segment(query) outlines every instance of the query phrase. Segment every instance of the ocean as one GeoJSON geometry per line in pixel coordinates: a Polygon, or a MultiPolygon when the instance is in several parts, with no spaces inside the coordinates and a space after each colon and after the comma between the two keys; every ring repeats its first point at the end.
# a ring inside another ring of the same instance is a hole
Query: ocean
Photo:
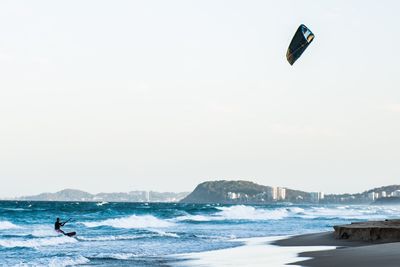
{"type": "MultiPolygon", "coordinates": [[[[251,245],[257,240],[331,230],[333,225],[366,220],[398,218],[400,213],[400,207],[379,206],[309,205],[276,204],[268,205],[227,205],[160,203],[53,202],[4,201],[0,203],[0,266],[124,266],[196,266],[196,261],[190,260],[192,255],[200,256],[215,251],[227,251],[251,245]],[[77,235],[73,237],[63,236],[53,230],[55,220],[59,216],[62,220],[71,219],[62,229],[67,232],[76,231],[77,235]]],[[[233,261],[235,257],[228,257],[226,261],[233,261]]]]}

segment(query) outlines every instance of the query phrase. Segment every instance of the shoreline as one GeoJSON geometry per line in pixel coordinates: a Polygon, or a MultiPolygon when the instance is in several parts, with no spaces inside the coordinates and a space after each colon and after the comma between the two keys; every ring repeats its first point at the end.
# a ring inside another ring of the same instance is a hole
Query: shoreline
{"type": "Polygon", "coordinates": [[[172,266],[202,266],[213,267],[236,266],[249,266],[253,267],[264,266],[278,267],[285,266],[293,266],[294,262],[299,262],[309,259],[309,256],[303,255],[301,253],[329,250],[337,248],[333,246],[318,245],[314,246],[283,246],[275,245],[275,242],[278,242],[282,240],[287,240],[291,238],[291,236],[273,236],[269,237],[257,237],[241,239],[237,239],[234,242],[243,243],[237,247],[213,250],[201,252],[173,255],[172,266]]]}
{"type": "Polygon", "coordinates": [[[273,267],[284,266],[319,267],[330,267],[334,266],[349,267],[361,266],[366,267],[396,267],[400,266],[400,242],[378,242],[356,241],[337,239],[334,238],[333,232],[322,232],[316,233],[288,236],[258,237],[234,240],[243,244],[236,247],[224,249],[193,253],[174,255],[173,266],[207,266],[211,267],[218,266],[269,266],[273,267]]]}
{"type": "Polygon", "coordinates": [[[306,251],[300,252],[298,256],[308,258],[288,264],[291,265],[310,267],[326,267],[331,266],[352,267],[357,266],[370,267],[374,267],[378,266],[383,267],[396,267],[400,266],[400,242],[376,242],[360,241],[340,240],[334,238],[333,232],[321,232],[323,233],[318,233],[293,236],[286,239],[278,240],[271,244],[281,247],[293,247],[316,246],[334,246],[337,248],[321,251],[306,251]]]}

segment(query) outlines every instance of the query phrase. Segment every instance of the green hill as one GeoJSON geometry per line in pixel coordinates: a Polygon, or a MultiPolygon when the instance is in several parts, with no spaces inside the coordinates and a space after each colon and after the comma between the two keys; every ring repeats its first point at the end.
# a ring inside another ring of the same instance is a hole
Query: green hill
{"type": "Polygon", "coordinates": [[[242,203],[255,204],[269,203],[278,201],[297,202],[307,202],[311,201],[311,197],[310,193],[297,190],[287,189],[285,188],[286,193],[285,199],[279,200],[273,197],[273,187],[260,185],[253,182],[240,180],[238,181],[231,181],[222,180],[218,181],[210,181],[204,182],[198,185],[193,192],[179,202],[186,203],[211,203],[234,204],[242,203]]]}
{"type": "Polygon", "coordinates": [[[259,195],[260,197],[267,192],[271,191],[271,187],[259,185],[255,183],[246,181],[226,181],[223,180],[219,181],[214,181],[204,182],[198,185],[195,190],[182,200],[180,202],[189,203],[224,203],[243,202],[247,202],[251,196],[252,199],[259,195]],[[229,198],[229,193],[234,193],[237,195],[237,199],[233,199],[229,198]]]}

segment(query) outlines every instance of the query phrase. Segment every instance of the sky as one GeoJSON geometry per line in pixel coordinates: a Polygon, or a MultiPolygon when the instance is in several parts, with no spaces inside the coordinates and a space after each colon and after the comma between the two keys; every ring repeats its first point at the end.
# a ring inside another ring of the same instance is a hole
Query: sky
{"type": "Polygon", "coordinates": [[[400,183],[400,75],[399,62],[400,32],[399,1],[351,1],[347,0],[311,1],[233,1],[208,0],[132,1],[0,1],[0,138],[0,198],[58,191],[65,188],[81,189],[92,193],[140,190],[173,191],[192,191],[198,183],[209,180],[249,180],[265,185],[280,186],[309,191],[323,191],[327,193],[358,192],[379,186],[400,183]],[[292,66],[287,63],[285,55],[292,36],[302,22],[315,33],[315,39],[298,61],[292,66]]]}

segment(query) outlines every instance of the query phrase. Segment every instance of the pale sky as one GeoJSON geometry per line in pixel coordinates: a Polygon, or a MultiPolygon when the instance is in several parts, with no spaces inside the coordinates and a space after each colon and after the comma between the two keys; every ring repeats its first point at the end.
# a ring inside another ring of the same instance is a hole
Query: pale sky
{"type": "Polygon", "coordinates": [[[400,1],[247,1],[160,1],[13,1],[0,1],[0,197],[18,196],[71,188],[85,190],[92,193],[135,190],[190,191],[201,181],[223,179],[244,179],[266,185],[283,186],[307,191],[342,192],[359,192],[376,186],[400,183],[400,30],[400,1]],[[302,57],[291,67],[285,59],[286,50],[295,31],[302,22],[317,36],[302,57]]]}

